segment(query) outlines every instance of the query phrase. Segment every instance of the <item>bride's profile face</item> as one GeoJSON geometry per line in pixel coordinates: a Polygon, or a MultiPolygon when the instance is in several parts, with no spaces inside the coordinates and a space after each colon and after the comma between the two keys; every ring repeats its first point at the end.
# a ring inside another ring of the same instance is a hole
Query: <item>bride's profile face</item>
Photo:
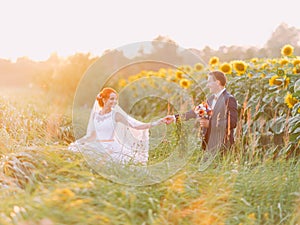
{"type": "Polygon", "coordinates": [[[114,107],[117,103],[118,98],[116,94],[115,93],[111,93],[108,99],[104,102],[104,106],[108,108],[110,108],[114,107]]]}

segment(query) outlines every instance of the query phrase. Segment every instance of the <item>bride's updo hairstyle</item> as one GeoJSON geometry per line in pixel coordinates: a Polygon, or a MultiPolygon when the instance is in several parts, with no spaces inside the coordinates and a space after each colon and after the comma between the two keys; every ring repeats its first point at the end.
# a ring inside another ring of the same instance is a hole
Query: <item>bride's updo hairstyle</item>
{"type": "Polygon", "coordinates": [[[112,88],[108,87],[104,88],[103,88],[97,96],[97,98],[96,98],[100,107],[102,108],[104,105],[104,101],[105,101],[109,98],[111,93],[116,93],[114,94],[118,95],[116,91],[112,88]]]}

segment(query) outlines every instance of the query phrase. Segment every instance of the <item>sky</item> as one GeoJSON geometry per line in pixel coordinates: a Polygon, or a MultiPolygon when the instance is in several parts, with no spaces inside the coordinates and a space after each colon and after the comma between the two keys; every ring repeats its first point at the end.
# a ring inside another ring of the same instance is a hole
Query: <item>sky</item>
{"type": "Polygon", "coordinates": [[[212,1],[206,0],[184,0],[180,1],[172,0],[125,0],[43,0],[0,0],[0,57],[14,61],[19,57],[28,57],[33,60],[46,60],[53,52],[64,58],[79,52],[100,56],[105,50],[117,48],[137,42],[150,41],[160,35],[169,37],[183,48],[191,48],[202,49],[206,46],[216,49],[223,45],[253,46],[262,47],[271,36],[273,32],[282,22],[300,29],[300,20],[296,0],[272,1],[253,0],[249,1],[237,0],[216,0],[212,1]]]}

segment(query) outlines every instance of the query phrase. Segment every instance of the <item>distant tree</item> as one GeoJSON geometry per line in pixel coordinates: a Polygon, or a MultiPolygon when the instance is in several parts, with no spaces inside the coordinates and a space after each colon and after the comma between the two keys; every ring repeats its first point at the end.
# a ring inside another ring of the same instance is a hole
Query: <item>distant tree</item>
{"type": "Polygon", "coordinates": [[[264,47],[265,47],[266,50],[267,48],[266,57],[279,57],[280,55],[280,50],[285,44],[289,44],[293,46],[298,50],[294,52],[296,53],[294,54],[299,54],[298,48],[299,49],[298,43],[299,45],[300,41],[300,29],[298,29],[294,27],[289,27],[287,24],[283,23],[276,28],[271,37],[266,43],[264,47]]]}
{"type": "Polygon", "coordinates": [[[44,64],[44,68],[49,68],[35,75],[35,83],[46,91],[51,92],[57,94],[63,98],[68,99],[72,99],[75,93],[78,84],[80,80],[89,66],[98,58],[96,57],[91,57],[90,53],[86,54],[81,53],[77,53],[65,59],[58,58],[56,54],[52,54],[48,60],[44,64]]]}

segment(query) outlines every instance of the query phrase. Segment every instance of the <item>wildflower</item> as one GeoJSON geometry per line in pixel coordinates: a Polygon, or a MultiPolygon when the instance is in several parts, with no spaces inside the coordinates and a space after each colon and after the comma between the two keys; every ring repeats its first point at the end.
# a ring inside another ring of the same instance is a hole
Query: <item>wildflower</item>
{"type": "Polygon", "coordinates": [[[284,56],[291,56],[293,54],[294,48],[290,45],[288,44],[284,46],[281,50],[281,54],[284,56]]]}
{"type": "Polygon", "coordinates": [[[219,63],[219,58],[215,56],[213,57],[211,57],[209,61],[209,63],[212,67],[213,66],[219,63]]]}
{"type": "Polygon", "coordinates": [[[191,82],[187,79],[181,79],[180,81],[180,85],[181,87],[186,89],[190,86],[191,82]]]}
{"type": "Polygon", "coordinates": [[[267,221],[269,218],[269,214],[268,213],[264,213],[264,217],[267,221]]]}
{"type": "Polygon", "coordinates": [[[111,222],[109,218],[103,215],[97,215],[99,214],[95,215],[93,219],[94,219],[94,220],[99,222],[100,221],[106,223],[104,224],[109,224],[111,222]]]}
{"type": "Polygon", "coordinates": [[[53,199],[55,200],[62,201],[66,201],[73,198],[75,195],[75,193],[70,190],[71,189],[65,188],[63,189],[57,189],[54,191],[54,195],[53,199]]]}
{"type": "Polygon", "coordinates": [[[204,68],[203,64],[199,63],[196,63],[194,66],[194,70],[197,72],[199,72],[204,69],[204,68]]]}
{"type": "Polygon", "coordinates": [[[298,101],[292,94],[288,92],[285,97],[285,103],[287,104],[288,108],[293,108],[293,107],[298,101]]]}
{"type": "Polygon", "coordinates": [[[81,199],[76,199],[78,200],[75,200],[70,203],[70,207],[73,208],[73,207],[77,207],[83,204],[85,201],[81,199]]]}
{"type": "Polygon", "coordinates": [[[240,61],[238,60],[234,62],[233,65],[233,66],[235,70],[238,74],[244,74],[247,68],[247,64],[243,61],[240,61]]]}
{"type": "Polygon", "coordinates": [[[260,77],[263,78],[267,77],[266,76],[266,74],[262,73],[261,73],[260,77]]]}
{"type": "Polygon", "coordinates": [[[250,213],[248,216],[249,219],[254,220],[256,219],[256,217],[255,213],[250,213]]]}
{"type": "Polygon", "coordinates": [[[170,188],[170,190],[175,191],[181,193],[185,192],[184,191],[184,185],[185,179],[185,175],[181,175],[177,177],[171,185],[170,188]]]}
{"type": "Polygon", "coordinates": [[[230,64],[228,63],[224,63],[220,66],[220,70],[224,73],[227,74],[231,74],[232,70],[232,68],[230,64]]]}

